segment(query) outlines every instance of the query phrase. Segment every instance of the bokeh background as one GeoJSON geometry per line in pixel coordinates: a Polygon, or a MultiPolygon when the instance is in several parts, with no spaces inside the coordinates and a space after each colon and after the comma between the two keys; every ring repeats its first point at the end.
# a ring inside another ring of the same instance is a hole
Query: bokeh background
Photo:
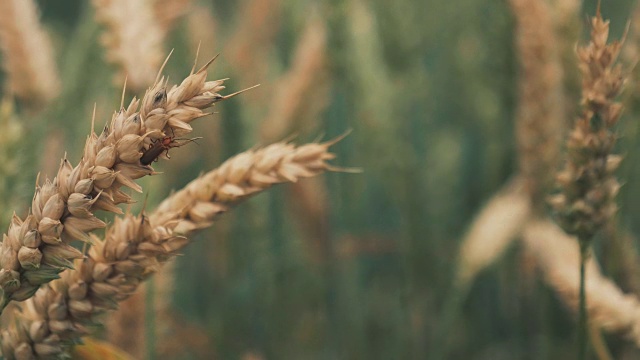
{"type": "MultiPolygon", "coordinates": [[[[519,72],[514,13],[510,1],[470,0],[304,0],[178,1],[156,0],[171,15],[161,42],[162,57],[174,49],[164,72],[175,82],[190,72],[199,45],[199,65],[219,52],[211,77],[227,78],[230,92],[261,83],[260,87],[215,107],[216,114],[196,122],[194,134],[204,139],[171,152],[172,159],[155,165],[163,174],[143,181],[146,194],[138,198],[149,208],[192,179],[245,149],[288,138],[300,143],[352,133],[334,147],[337,166],[363,168],[362,174],[334,172],[296,184],[275,188],[234,209],[209,230],[199,234],[185,253],[108,320],[100,336],[141,359],[564,359],[576,353],[574,313],[540,274],[535,261],[516,241],[462,287],[456,280],[461,242],[476,214],[516,174],[518,153],[515,135],[519,72]]],[[[10,90],[3,91],[3,123],[5,136],[2,225],[5,230],[12,212],[26,212],[36,176],[53,175],[65,151],[72,162],[78,162],[95,103],[97,127],[102,126],[120,104],[123,67],[109,61],[105,22],[96,21],[96,6],[87,0],[39,1],[42,25],[52,41],[60,85],[45,105],[18,98],[14,101],[10,90]],[[20,124],[15,134],[9,132],[12,121],[20,124]]],[[[625,260],[636,255],[640,198],[638,123],[639,113],[631,83],[622,99],[629,105],[621,123],[619,149],[627,158],[619,174],[624,186],[618,199],[621,206],[615,229],[597,238],[595,249],[602,271],[626,292],[640,294],[639,263],[625,260]]],[[[562,53],[567,107],[575,111],[580,93],[573,46],[587,37],[587,16],[595,14],[596,1],[540,0],[548,4],[562,53]]],[[[634,14],[635,0],[602,1],[603,16],[610,19],[613,37],[620,37],[634,14]]],[[[615,333],[604,336],[615,358],[639,358],[634,343],[615,333]]],[[[120,40],[142,46],[156,35],[151,28],[120,40]]],[[[143,14],[134,11],[119,14],[124,24],[142,22],[143,14]]],[[[125,98],[142,94],[147,85],[130,83],[125,98]]],[[[140,57],[139,67],[158,71],[140,57]]]]}

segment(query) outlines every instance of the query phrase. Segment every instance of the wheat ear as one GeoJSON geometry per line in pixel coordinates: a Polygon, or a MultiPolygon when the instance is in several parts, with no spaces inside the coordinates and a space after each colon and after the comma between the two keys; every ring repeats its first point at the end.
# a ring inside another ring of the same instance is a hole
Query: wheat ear
{"type": "Polygon", "coordinates": [[[32,105],[39,105],[47,102],[57,96],[60,85],[53,50],[48,36],[42,28],[38,19],[38,9],[34,0],[2,0],[0,4],[0,43],[2,47],[4,68],[9,78],[8,84],[9,90],[22,100],[32,105]]]}
{"type": "Polygon", "coordinates": [[[163,43],[166,33],[156,16],[154,9],[154,1],[150,0],[93,0],[97,20],[106,28],[101,37],[101,42],[105,49],[107,61],[117,66],[119,71],[115,78],[115,82],[120,84],[127,78],[127,84],[135,90],[142,89],[154,80],[156,74],[155,70],[161,65],[164,55],[163,43]]]}
{"type": "Polygon", "coordinates": [[[113,115],[110,125],[105,127],[99,136],[92,131],[86,142],[82,159],[76,167],[72,167],[67,158],[63,159],[56,177],[37,185],[30,214],[24,219],[14,215],[8,231],[0,245],[0,284],[4,304],[11,300],[21,301],[31,297],[40,286],[58,277],[63,268],[73,268],[72,260],[82,257],[81,253],[68,244],[74,240],[90,241],[88,232],[106,225],[93,215],[95,209],[121,213],[118,204],[132,202],[131,197],[120,189],[125,186],[141,193],[141,188],[134,180],[155,172],[148,164],[162,154],[154,150],[164,139],[183,136],[191,131],[190,121],[206,115],[203,110],[233,95],[223,96],[217,93],[224,88],[223,80],[206,81],[208,63],[199,71],[190,75],[179,85],[167,90],[167,86],[162,78],[146,92],[142,102],[134,98],[128,108],[122,108],[113,115]]]}
{"type": "Polygon", "coordinates": [[[563,112],[563,73],[549,4],[545,1],[531,0],[509,0],[516,22],[516,44],[520,65],[519,93],[516,117],[516,134],[519,151],[519,171],[525,182],[525,190],[529,195],[534,210],[540,213],[544,210],[544,198],[552,185],[553,173],[557,166],[559,156],[562,133],[564,129],[563,112]]]}
{"type": "Polygon", "coordinates": [[[593,235],[611,220],[617,210],[615,198],[620,186],[614,174],[621,161],[621,156],[611,154],[617,137],[613,129],[619,119],[623,106],[615,100],[619,94],[625,81],[621,66],[616,63],[623,41],[607,44],[609,32],[609,22],[603,20],[599,9],[591,21],[590,43],[577,49],[579,61],[578,67],[582,75],[582,113],[575,123],[567,141],[567,161],[564,168],[555,179],[562,191],[550,199],[550,203],[554,207],[559,224],[569,234],[576,235],[580,248],[580,310],[578,336],[578,359],[585,359],[587,346],[587,312],[585,283],[586,263],[593,235]]]}
{"type": "Polygon", "coordinates": [[[89,327],[98,324],[97,316],[105,311],[117,308],[117,303],[129,297],[137,288],[140,283],[156,271],[161,263],[165,262],[190,242],[183,235],[210,225],[215,218],[237,203],[278,183],[293,182],[334,169],[326,162],[335,156],[327,151],[334,141],[320,144],[314,143],[298,147],[284,143],[277,143],[258,150],[247,151],[227,161],[218,168],[194,180],[183,189],[164,200],[150,216],[134,216],[129,214],[116,218],[114,223],[107,231],[104,241],[91,233],[94,243],[85,259],[76,261],[77,271],[64,273],[62,278],[43,288],[31,299],[26,302],[25,310],[11,328],[2,332],[2,351],[5,359],[28,359],[59,356],[65,353],[70,345],[89,332],[89,327]]]}
{"type": "Polygon", "coordinates": [[[558,220],[562,228],[570,234],[576,235],[581,242],[589,241],[593,236],[615,213],[617,208],[614,199],[619,189],[619,183],[613,174],[621,162],[621,156],[610,154],[617,139],[613,128],[621,115],[622,105],[614,99],[619,95],[625,80],[621,66],[615,64],[622,45],[619,41],[608,44],[609,22],[603,20],[599,12],[591,21],[591,41],[586,45],[577,49],[579,60],[579,68],[583,76],[582,89],[582,114],[576,121],[567,141],[568,159],[563,170],[559,173],[556,179],[561,191],[549,201],[556,211],[558,220]]]}

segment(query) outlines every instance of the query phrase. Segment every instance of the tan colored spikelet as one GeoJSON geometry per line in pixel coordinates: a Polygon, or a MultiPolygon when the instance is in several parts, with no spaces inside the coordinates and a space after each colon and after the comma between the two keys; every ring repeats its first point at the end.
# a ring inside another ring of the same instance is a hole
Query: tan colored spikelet
{"type": "MultiPolygon", "coordinates": [[[[528,223],[523,233],[523,240],[527,250],[533,254],[547,281],[567,306],[576,313],[578,312],[579,294],[579,277],[580,251],[575,238],[567,235],[558,227],[548,220],[536,220],[528,223]]],[[[635,296],[625,294],[610,280],[602,276],[595,260],[592,256],[586,263],[586,295],[589,300],[587,309],[589,316],[589,321],[608,332],[623,334],[640,346],[640,303],[635,296]]]]}
{"type": "Polygon", "coordinates": [[[617,41],[607,44],[609,25],[598,13],[591,21],[591,39],[588,45],[578,48],[579,67],[583,77],[582,88],[582,114],[576,121],[567,141],[568,159],[564,169],[556,175],[556,181],[561,191],[550,199],[550,203],[554,208],[559,222],[565,231],[576,236],[583,242],[589,241],[598,230],[611,219],[617,210],[615,198],[620,186],[614,174],[621,161],[621,156],[611,154],[616,140],[614,129],[622,111],[622,105],[614,99],[619,95],[625,80],[621,66],[615,64],[623,43],[617,41]]]}
{"type": "Polygon", "coordinates": [[[516,22],[516,47],[520,64],[520,71],[518,104],[516,116],[516,135],[519,152],[519,171],[525,182],[525,190],[531,198],[533,209],[539,213],[544,210],[544,198],[552,185],[554,172],[558,164],[559,153],[564,126],[563,73],[550,8],[546,1],[534,0],[509,0],[516,22]]]}
{"type": "Polygon", "coordinates": [[[94,0],[93,2],[96,12],[96,19],[105,26],[105,31],[101,37],[101,41],[106,50],[107,61],[117,66],[119,71],[115,79],[116,84],[122,84],[126,76],[128,86],[137,91],[154,82],[156,71],[160,66],[164,58],[163,44],[166,33],[157,20],[154,11],[154,0],[94,0]]]}
{"type": "Polygon", "coordinates": [[[327,55],[326,51],[327,41],[326,26],[322,19],[316,16],[309,20],[303,34],[298,41],[292,63],[291,69],[278,80],[277,94],[270,100],[271,106],[270,111],[260,127],[261,138],[269,142],[275,141],[282,138],[288,134],[303,127],[300,121],[304,120],[309,121],[314,119],[320,111],[327,103],[329,80],[329,74],[327,70],[327,55]]]}
{"type": "Polygon", "coordinates": [[[38,184],[32,203],[31,213],[24,219],[14,215],[8,231],[0,245],[0,287],[3,291],[4,303],[13,300],[21,301],[31,297],[40,286],[56,278],[63,269],[73,267],[72,260],[82,257],[81,253],[68,244],[75,240],[90,241],[89,232],[106,225],[93,215],[96,209],[119,213],[123,212],[116,205],[131,202],[131,197],[120,189],[126,187],[141,192],[141,187],[133,180],[155,173],[150,163],[163,154],[153,151],[164,137],[179,137],[188,134],[191,129],[190,122],[205,115],[204,109],[233,95],[223,96],[217,93],[224,88],[222,80],[206,81],[208,62],[204,68],[186,77],[180,85],[168,88],[164,80],[157,81],[146,93],[141,101],[134,98],[127,108],[122,108],[113,115],[110,125],[105,127],[100,135],[93,132],[87,138],[83,157],[74,168],[66,158],[62,160],[57,176],[52,180],[46,179],[43,184],[38,184]]]}
{"type": "Polygon", "coordinates": [[[327,150],[334,142],[306,144],[298,147],[285,143],[277,143],[258,150],[251,150],[233,157],[218,168],[194,180],[183,189],[167,198],[150,216],[135,216],[128,214],[116,218],[114,224],[107,230],[104,241],[91,234],[94,244],[89,251],[86,259],[76,261],[76,271],[64,273],[60,279],[43,288],[32,298],[25,303],[25,309],[11,328],[3,330],[1,338],[2,354],[9,359],[24,355],[44,357],[60,356],[68,351],[69,341],[88,334],[90,325],[96,323],[98,314],[118,308],[117,304],[135,292],[141,282],[157,271],[160,266],[190,242],[183,235],[208,226],[220,215],[247,198],[280,183],[293,182],[333,169],[327,162],[335,157],[327,150]]]}
{"type": "Polygon", "coordinates": [[[460,286],[467,286],[480,271],[492,264],[508,247],[519,235],[525,223],[531,215],[531,205],[528,195],[523,191],[524,185],[524,180],[520,178],[515,178],[501,191],[494,196],[483,208],[473,221],[462,242],[459,255],[457,281],[460,286]]]}
{"type": "Polygon", "coordinates": [[[60,85],[57,68],[55,62],[55,58],[49,37],[40,24],[38,17],[38,9],[34,0],[2,0],[0,4],[0,43],[3,53],[3,66],[9,78],[8,83],[9,91],[24,101],[35,106],[44,104],[57,96],[60,85]]]}

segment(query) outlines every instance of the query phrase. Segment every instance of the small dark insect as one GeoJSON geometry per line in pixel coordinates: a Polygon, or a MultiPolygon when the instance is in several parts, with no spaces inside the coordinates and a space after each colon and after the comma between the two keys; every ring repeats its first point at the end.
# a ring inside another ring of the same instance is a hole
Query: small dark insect
{"type": "Polygon", "coordinates": [[[157,92],[154,96],[152,104],[153,108],[157,108],[165,105],[165,104],[167,100],[167,94],[166,89],[161,89],[161,90],[157,92]]]}
{"type": "Polygon", "coordinates": [[[167,156],[168,158],[168,151],[172,148],[176,147],[180,147],[190,142],[194,142],[201,138],[199,137],[197,138],[187,139],[181,142],[176,141],[176,139],[172,137],[165,137],[161,139],[153,140],[146,151],[145,150],[139,162],[143,165],[148,165],[157,160],[162,153],[166,151],[167,156]]]}

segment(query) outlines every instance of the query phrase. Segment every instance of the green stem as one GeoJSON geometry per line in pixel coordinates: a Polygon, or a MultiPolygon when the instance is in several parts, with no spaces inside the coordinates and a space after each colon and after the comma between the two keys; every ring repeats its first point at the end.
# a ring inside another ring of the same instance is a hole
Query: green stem
{"type": "Polygon", "coordinates": [[[588,329],[588,321],[586,307],[585,277],[585,268],[589,247],[587,241],[580,240],[580,277],[579,310],[578,346],[578,360],[586,360],[588,341],[587,333],[588,329]]]}

